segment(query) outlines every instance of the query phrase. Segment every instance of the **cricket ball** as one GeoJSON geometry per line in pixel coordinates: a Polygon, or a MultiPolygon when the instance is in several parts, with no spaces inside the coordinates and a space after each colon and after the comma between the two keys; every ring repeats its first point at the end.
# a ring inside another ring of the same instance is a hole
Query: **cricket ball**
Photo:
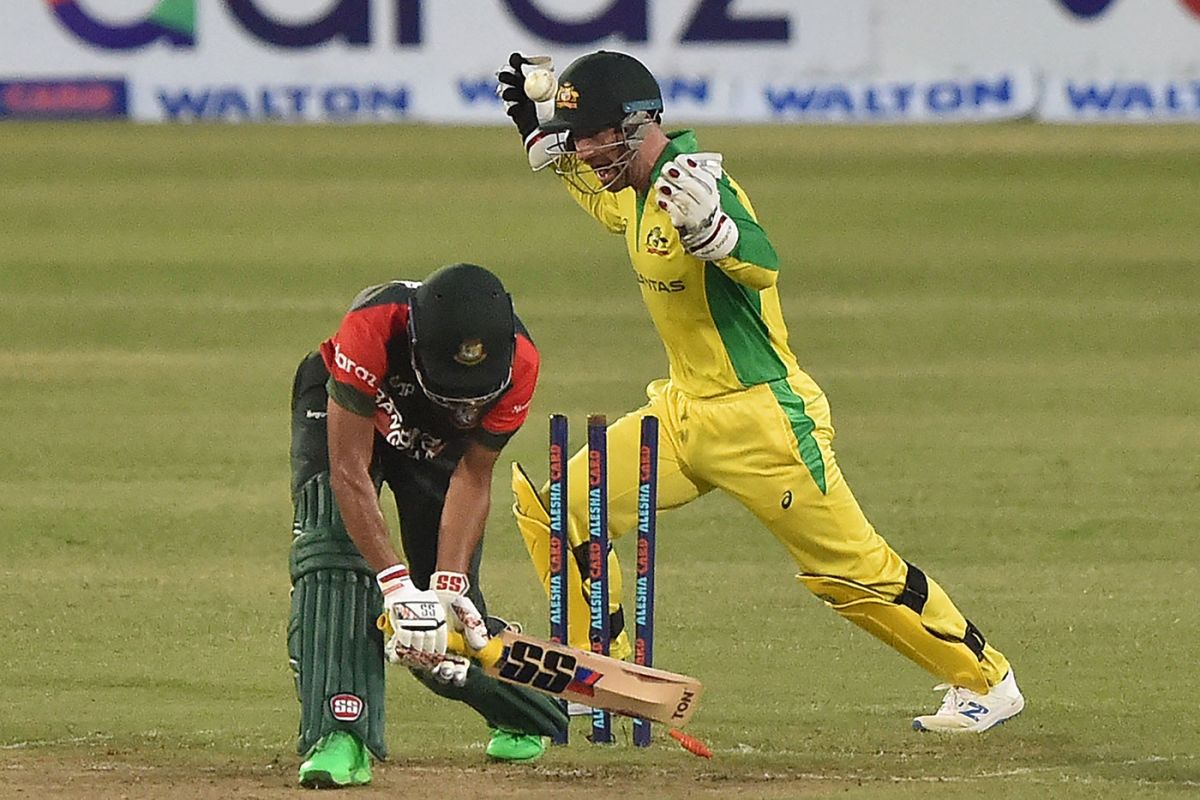
{"type": "Polygon", "coordinates": [[[535,68],[529,72],[525,78],[523,87],[526,94],[530,99],[536,102],[544,102],[552,99],[557,89],[557,81],[553,72],[544,68],[535,68]]]}

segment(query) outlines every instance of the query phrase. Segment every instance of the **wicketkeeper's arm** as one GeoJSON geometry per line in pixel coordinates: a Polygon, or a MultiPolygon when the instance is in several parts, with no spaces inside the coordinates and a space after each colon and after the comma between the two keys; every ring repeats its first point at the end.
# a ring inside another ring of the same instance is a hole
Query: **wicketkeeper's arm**
{"type": "MultiPolygon", "coordinates": [[[[519,53],[512,53],[507,63],[497,71],[497,94],[505,106],[506,114],[513,120],[524,144],[530,166],[536,173],[562,159],[574,159],[565,146],[566,132],[546,133],[539,128],[537,105],[525,94],[523,66],[530,62],[519,53]]],[[[616,211],[615,198],[609,193],[586,194],[579,191],[568,181],[563,182],[578,204],[611,232],[623,232],[623,225],[616,211]]],[[[589,169],[581,180],[596,180],[589,169]]]]}
{"type": "Polygon", "coordinates": [[[727,176],[722,176],[717,185],[720,197],[720,206],[738,230],[738,244],[729,255],[713,263],[735,281],[752,289],[759,290],[770,288],[776,284],[778,273],[778,256],[766,234],[748,207],[748,200],[729,180],[727,176]]]}
{"type": "Polygon", "coordinates": [[[748,200],[724,172],[721,155],[717,153],[686,153],[677,156],[663,166],[653,188],[654,200],[670,217],[674,226],[679,231],[681,246],[694,257],[714,264],[736,282],[755,290],[767,289],[776,283],[778,263],[777,255],[753,213],[748,200]]]}

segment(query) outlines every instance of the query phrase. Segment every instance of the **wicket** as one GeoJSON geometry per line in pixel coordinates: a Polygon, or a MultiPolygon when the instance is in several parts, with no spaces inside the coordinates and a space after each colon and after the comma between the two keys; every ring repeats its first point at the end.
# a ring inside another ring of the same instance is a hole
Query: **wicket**
{"type": "MultiPolygon", "coordinates": [[[[569,644],[566,599],[566,589],[568,585],[567,558],[568,553],[566,508],[567,496],[568,421],[565,416],[552,415],[550,419],[549,474],[549,505],[550,529],[549,558],[550,583],[549,600],[550,640],[562,644],[569,644]]],[[[566,744],[568,739],[566,730],[552,739],[555,744],[566,744]]],[[[567,710],[567,701],[560,701],[565,714],[567,710]]]]}
{"type": "MultiPolygon", "coordinates": [[[[635,664],[653,666],[656,522],[658,442],[658,418],[646,415],[641,421],[641,435],[639,451],[639,466],[635,611],[635,633],[634,654],[635,664]]],[[[651,736],[650,722],[642,719],[635,719],[633,736],[635,747],[650,746],[651,736]]]]}
{"type": "MultiPolygon", "coordinates": [[[[587,420],[588,456],[588,565],[590,616],[589,638],[592,652],[609,656],[610,646],[608,552],[609,548],[607,486],[607,423],[604,415],[590,415],[587,420]]],[[[595,709],[592,715],[592,732],[591,741],[595,744],[612,744],[611,717],[607,711],[595,709]]]]}
{"type": "MultiPolygon", "coordinates": [[[[587,419],[588,463],[588,527],[585,598],[589,605],[591,651],[605,655],[609,654],[610,634],[608,556],[609,549],[607,487],[607,421],[604,415],[590,415],[587,419]]],[[[653,660],[657,470],[659,423],[655,416],[642,417],[638,462],[637,559],[635,602],[634,659],[638,665],[652,666],[653,660]]],[[[568,539],[568,418],[555,413],[550,418],[549,474],[549,500],[550,534],[549,555],[550,577],[549,608],[550,640],[567,644],[568,596],[568,559],[574,555],[568,539]]],[[[594,743],[612,743],[611,714],[596,708],[592,715],[592,732],[589,738],[594,743]]],[[[634,746],[647,747],[651,740],[650,722],[636,718],[633,732],[634,746]]],[[[556,744],[565,744],[569,738],[565,734],[554,739],[556,744]]]]}

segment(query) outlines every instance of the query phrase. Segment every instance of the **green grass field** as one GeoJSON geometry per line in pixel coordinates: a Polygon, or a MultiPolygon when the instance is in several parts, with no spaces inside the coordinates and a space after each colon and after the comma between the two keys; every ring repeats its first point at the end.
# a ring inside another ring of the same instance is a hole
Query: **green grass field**
{"type": "MultiPolygon", "coordinates": [[[[1191,688],[1200,656],[1200,576],[1195,535],[1200,502],[1200,127],[1058,128],[1022,124],[972,128],[719,128],[700,132],[749,192],[784,261],[780,281],[795,352],[832,399],[841,465],[873,522],[901,553],[930,572],[1015,664],[1029,703],[1022,717],[982,738],[943,740],[910,732],[909,715],[936,706],[935,680],[823,608],[797,584],[784,550],[729,498],[713,495],[660,519],[658,663],[703,678],[709,691],[692,729],[717,751],[707,764],[664,742],[647,752],[576,744],[551,751],[536,768],[485,766],[482,727],[466,709],[437,700],[400,672],[389,685],[391,764],[377,772],[378,791],[538,797],[585,790],[595,796],[1194,798],[1200,791],[1200,735],[1191,688]]],[[[640,404],[644,385],[666,368],[621,245],[577,210],[547,175],[528,175],[515,134],[497,129],[4,125],[0,177],[0,442],[0,615],[9,622],[0,647],[0,780],[32,796],[291,796],[296,709],[283,638],[288,596],[288,394],[297,359],[331,331],[360,287],[392,278],[420,278],[442,263],[471,259],[501,272],[545,357],[530,422],[509,451],[543,477],[548,412],[619,414],[640,404]]],[[[511,520],[505,469],[496,482],[484,577],[492,609],[544,631],[544,603],[511,520]]]]}

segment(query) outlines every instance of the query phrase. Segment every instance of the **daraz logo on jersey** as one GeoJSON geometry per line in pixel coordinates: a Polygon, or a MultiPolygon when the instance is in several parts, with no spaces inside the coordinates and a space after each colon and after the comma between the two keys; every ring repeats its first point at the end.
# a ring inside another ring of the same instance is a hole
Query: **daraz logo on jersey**
{"type": "Polygon", "coordinates": [[[353,375],[363,381],[373,389],[378,387],[379,380],[377,376],[342,353],[339,344],[334,342],[334,356],[335,366],[343,371],[353,375]]]}

